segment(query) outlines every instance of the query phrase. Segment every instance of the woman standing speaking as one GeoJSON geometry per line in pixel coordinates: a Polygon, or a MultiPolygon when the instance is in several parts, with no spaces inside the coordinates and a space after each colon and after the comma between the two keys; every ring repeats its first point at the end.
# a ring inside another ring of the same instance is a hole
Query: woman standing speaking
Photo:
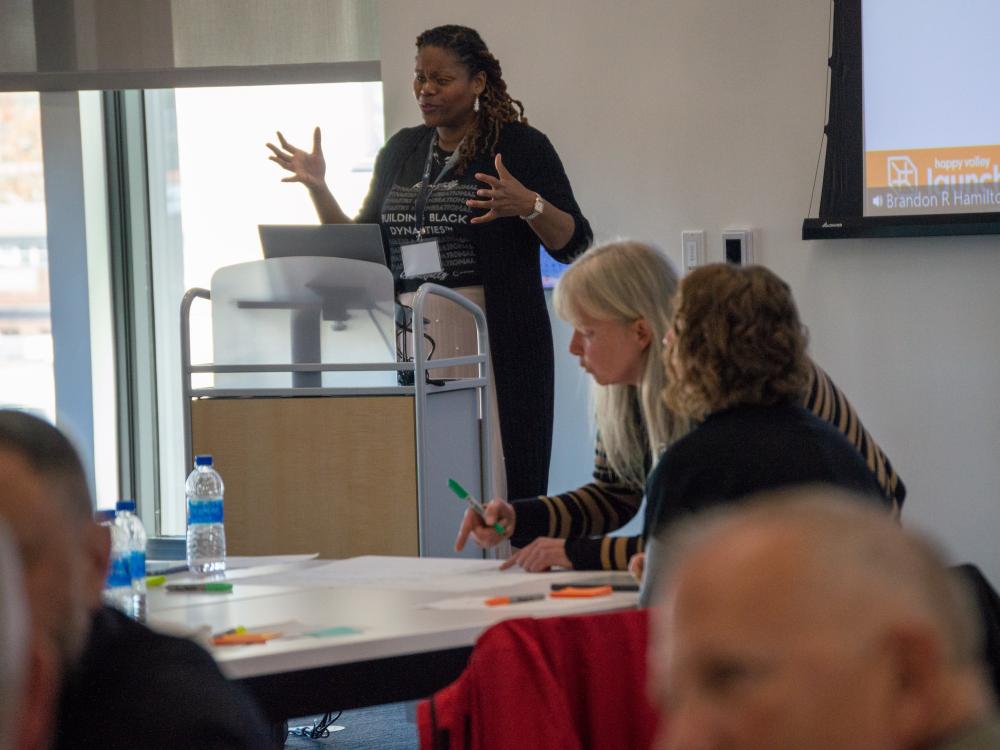
{"type": "MultiPolygon", "coordinates": [[[[424,125],[401,130],[388,140],[377,157],[370,189],[354,221],[380,224],[401,304],[427,280],[452,288],[484,309],[488,325],[496,404],[506,470],[494,473],[507,487],[496,486],[494,495],[522,497],[546,493],[552,434],[554,369],[551,330],[541,285],[538,245],[542,244],[553,258],[566,263],[584,250],[593,238],[589,224],[579,209],[561,161],[546,136],[526,123],[523,105],[508,94],[499,63],[474,29],[450,24],[427,30],[418,37],[413,89],[424,125]]],[[[274,161],[293,174],[283,180],[306,185],[322,223],[350,223],[326,184],[320,133],[317,127],[311,153],[295,147],[278,134],[280,147],[268,143],[274,161]]],[[[457,308],[449,302],[425,313],[431,320],[438,351],[450,356],[475,351],[475,329],[468,315],[452,314],[457,308]]]]}

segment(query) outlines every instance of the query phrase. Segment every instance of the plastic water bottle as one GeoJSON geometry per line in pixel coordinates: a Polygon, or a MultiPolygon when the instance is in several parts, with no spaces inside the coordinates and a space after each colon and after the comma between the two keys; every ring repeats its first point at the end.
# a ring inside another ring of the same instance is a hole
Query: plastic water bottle
{"type": "Polygon", "coordinates": [[[191,572],[200,575],[222,574],[225,570],[226,547],[223,520],[223,502],[224,484],[219,474],[214,469],[211,455],[197,455],[195,459],[195,467],[187,479],[185,487],[187,504],[187,563],[191,572]]]}
{"type": "Polygon", "coordinates": [[[103,526],[108,528],[111,538],[111,558],[105,585],[104,596],[104,602],[131,617],[134,616],[134,604],[131,581],[129,570],[129,551],[127,538],[124,531],[115,523],[115,510],[97,511],[96,520],[103,526]]]}
{"type": "Polygon", "coordinates": [[[146,561],[147,535],[141,520],[135,513],[136,505],[134,500],[127,499],[119,501],[116,505],[115,525],[122,529],[126,537],[129,550],[128,565],[132,590],[134,618],[144,623],[146,618],[146,561]]]}

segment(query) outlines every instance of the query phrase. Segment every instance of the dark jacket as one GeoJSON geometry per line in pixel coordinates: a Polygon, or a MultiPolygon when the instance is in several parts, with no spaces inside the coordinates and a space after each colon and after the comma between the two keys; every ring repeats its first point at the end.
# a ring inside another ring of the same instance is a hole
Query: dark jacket
{"type": "Polygon", "coordinates": [[[55,727],[56,737],[53,747],[78,750],[128,748],[175,750],[182,748],[252,750],[274,747],[256,704],[239,685],[225,679],[210,654],[190,640],[159,634],[106,606],[95,614],[84,654],[64,685],[55,727]]]}
{"type": "MultiPolygon", "coordinates": [[[[513,216],[477,226],[473,235],[485,296],[485,307],[507,473],[508,496],[516,498],[546,493],[547,489],[553,418],[554,360],[550,325],[541,283],[538,248],[541,242],[525,221],[513,216]]],[[[546,248],[554,259],[567,263],[587,248],[592,238],[591,227],[580,211],[558,154],[543,133],[523,123],[507,123],[503,128],[496,148],[509,172],[525,186],[541,195],[547,202],[574,216],[575,232],[564,248],[546,248]]],[[[379,223],[383,203],[404,163],[415,153],[426,155],[435,129],[424,126],[400,130],[387,142],[376,159],[371,186],[356,220],[361,223],[379,223]]],[[[495,176],[494,155],[480,155],[466,169],[466,173],[484,172],[495,176]]]]}
{"type": "Polygon", "coordinates": [[[817,483],[831,484],[860,494],[891,509],[893,501],[885,495],[862,456],[835,427],[798,405],[787,404],[771,406],[738,406],[711,414],[687,435],[676,442],[664,453],[647,484],[646,538],[659,533],[674,521],[712,506],[731,502],[757,492],[800,484],[817,483]]]}

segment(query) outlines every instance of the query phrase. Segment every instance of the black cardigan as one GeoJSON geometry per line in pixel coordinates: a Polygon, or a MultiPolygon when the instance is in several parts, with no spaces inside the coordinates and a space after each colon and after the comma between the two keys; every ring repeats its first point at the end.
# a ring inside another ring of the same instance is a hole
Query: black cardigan
{"type": "Polygon", "coordinates": [[[273,747],[268,736],[268,726],[253,698],[241,684],[226,679],[212,657],[193,641],[155,632],[109,607],[101,607],[93,616],[86,648],[75,666],[67,674],[60,697],[59,709],[50,728],[55,750],[123,749],[166,750],[193,748],[264,750],[273,747]]]}
{"type": "Polygon", "coordinates": [[[678,520],[716,505],[732,503],[754,493],[797,485],[821,483],[844,488],[892,510],[895,501],[885,494],[862,455],[836,427],[799,405],[780,404],[771,406],[739,405],[708,415],[702,423],[669,447],[648,479],[644,535],[647,540],[678,520]]]}
{"type": "MultiPolygon", "coordinates": [[[[541,285],[538,246],[542,243],[526,222],[514,216],[475,226],[473,236],[485,297],[485,306],[506,467],[508,497],[517,498],[547,493],[553,417],[554,362],[550,324],[541,285]]],[[[503,126],[495,152],[502,155],[505,168],[526,187],[540,194],[547,202],[572,215],[575,221],[574,234],[564,248],[545,248],[556,261],[569,262],[587,247],[593,238],[590,225],[579,209],[559,156],[545,135],[526,124],[510,123],[503,126]]],[[[376,159],[371,186],[356,219],[359,223],[380,223],[381,207],[405,161],[416,151],[425,154],[435,129],[424,126],[400,130],[385,145],[376,159]]],[[[494,154],[475,157],[466,170],[496,175],[494,154]]]]}

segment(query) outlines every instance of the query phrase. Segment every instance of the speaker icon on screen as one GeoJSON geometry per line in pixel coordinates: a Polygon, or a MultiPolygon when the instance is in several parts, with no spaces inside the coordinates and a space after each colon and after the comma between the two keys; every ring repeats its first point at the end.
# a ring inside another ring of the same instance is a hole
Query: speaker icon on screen
{"type": "Polygon", "coordinates": [[[872,200],[873,205],[877,207],[881,207],[884,201],[882,195],[879,194],[874,196],[872,200]]]}

